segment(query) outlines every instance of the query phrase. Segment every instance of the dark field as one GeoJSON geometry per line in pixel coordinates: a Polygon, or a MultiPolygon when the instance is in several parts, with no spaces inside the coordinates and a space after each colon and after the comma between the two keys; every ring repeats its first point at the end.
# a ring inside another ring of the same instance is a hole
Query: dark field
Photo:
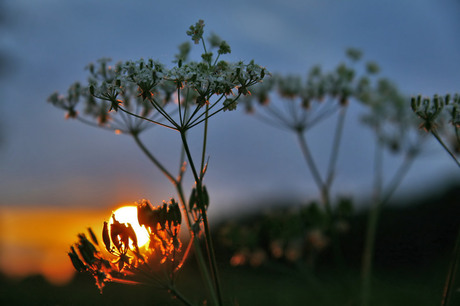
{"type": "MultiPolygon", "coordinates": [[[[422,202],[401,206],[389,206],[382,214],[377,240],[371,305],[440,305],[444,283],[448,271],[455,239],[460,222],[460,188],[454,187],[442,194],[428,197],[422,202]]],[[[227,248],[219,244],[219,236],[215,237],[220,261],[220,271],[223,282],[227,304],[236,305],[359,305],[360,275],[360,261],[366,216],[361,213],[353,216],[350,221],[351,229],[340,239],[341,259],[337,261],[333,254],[327,250],[321,254],[314,268],[301,261],[293,263],[280,260],[269,260],[257,267],[245,266],[231,267],[229,263],[232,255],[227,248]]],[[[52,286],[39,276],[31,277],[18,281],[0,277],[0,305],[181,305],[178,301],[172,300],[166,291],[149,287],[108,284],[101,295],[89,275],[79,274],[70,284],[60,287],[52,286]]],[[[191,258],[179,277],[178,282],[184,294],[197,304],[204,299],[199,271],[193,269],[195,259],[191,258]]],[[[232,221],[243,226],[256,222],[260,215],[251,215],[232,221]]],[[[460,305],[460,293],[455,291],[450,305],[460,305]]],[[[219,233],[219,225],[213,231],[219,233]]],[[[458,280],[454,289],[459,287],[458,280]]]]}

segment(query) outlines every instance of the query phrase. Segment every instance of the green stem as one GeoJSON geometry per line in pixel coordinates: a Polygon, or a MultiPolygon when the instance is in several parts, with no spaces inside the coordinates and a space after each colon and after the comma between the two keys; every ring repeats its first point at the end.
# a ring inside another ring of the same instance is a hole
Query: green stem
{"type": "Polygon", "coordinates": [[[437,140],[445,150],[452,158],[456,163],[458,167],[459,166],[460,168],[460,162],[456,157],[445,144],[439,136],[437,132],[435,130],[431,130],[431,133],[437,140]]]}
{"type": "Polygon", "coordinates": [[[311,152],[304,136],[303,130],[296,130],[296,131],[299,144],[305,159],[310,170],[312,174],[314,180],[321,194],[323,204],[325,205],[326,211],[329,217],[333,216],[332,215],[332,210],[330,206],[329,198],[329,194],[327,186],[323,182],[321,176],[314,160],[313,159],[311,152]]]}
{"type": "Polygon", "coordinates": [[[163,107],[162,107],[152,98],[153,99],[148,99],[153,107],[167,120],[174,126],[175,126],[177,129],[178,125],[170,115],[165,111],[163,107]]]}
{"type": "MultiPolygon", "coordinates": [[[[217,267],[217,263],[215,258],[215,254],[211,236],[205,208],[202,208],[201,211],[206,240],[205,240],[207,248],[210,261],[211,269],[214,280],[215,289],[217,294],[218,299],[216,305],[222,305],[222,296],[220,283],[218,275],[217,267]]],[[[196,182],[196,186],[198,195],[198,199],[202,202],[203,196],[203,192],[202,183],[199,176],[193,161],[188,145],[185,135],[185,131],[180,131],[182,140],[186,154],[188,159],[196,182]]]]}
{"type": "Polygon", "coordinates": [[[369,212],[366,235],[363,255],[362,264],[362,277],[361,306],[368,306],[370,302],[372,269],[373,261],[373,256],[375,244],[375,239],[379,215],[381,207],[381,202],[380,202],[382,190],[383,178],[383,146],[379,138],[377,141],[374,162],[374,171],[375,175],[374,182],[374,189],[373,204],[369,212]]]}
{"type": "Polygon", "coordinates": [[[342,107],[340,112],[338,116],[337,126],[336,127],[333,144],[331,156],[330,158],[326,180],[326,184],[330,190],[334,177],[335,173],[335,169],[337,162],[340,145],[343,133],[347,107],[342,107]]]}
{"type": "Polygon", "coordinates": [[[406,155],[403,162],[393,177],[391,181],[387,186],[386,191],[381,201],[382,202],[382,206],[386,204],[390,199],[393,194],[399,186],[411,167],[418,151],[418,148],[414,149],[411,149],[406,155]]]}
{"type": "Polygon", "coordinates": [[[162,165],[145,146],[139,138],[137,134],[132,134],[137,144],[148,158],[153,162],[155,166],[159,168],[163,173],[171,182],[174,185],[179,196],[179,200],[183,214],[184,215],[193,245],[199,267],[203,278],[210,291],[212,298],[216,305],[218,300],[215,292],[213,283],[203,256],[199,242],[195,237],[192,226],[189,214],[186,205],[186,203],[181,181],[176,180],[162,165]]]}
{"type": "MultiPolygon", "coordinates": [[[[339,153],[340,145],[343,133],[346,115],[347,107],[342,107],[337,119],[337,123],[334,136],[330,159],[323,189],[324,197],[327,201],[329,203],[328,206],[331,207],[330,200],[330,192],[334,179],[336,166],[339,153]]],[[[343,258],[341,251],[338,233],[334,226],[334,216],[332,215],[332,211],[330,211],[330,228],[332,243],[334,250],[336,262],[339,266],[343,264],[342,260],[343,258]]]]}
{"type": "Polygon", "coordinates": [[[136,143],[144,153],[154,164],[171,182],[173,185],[177,185],[177,182],[175,178],[170,173],[153,155],[145,146],[139,138],[138,134],[136,133],[132,133],[132,135],[136,143]]]}
{"type": "Polygon", "coordinates": [[[173,130],[177,130],[177,124],[176,127],[170,126],[167,125],[150,119],[133,113],[125,109],[120,106],[118,108],[122,111],[130,115],[143,120],[159,125],[173,130]]]}
{"type": "MultiPolygon", "coordinates": [[[[208,127],[208,120],[205,120],[204,129],[203,142],[202,155],[200,171],[200,180],[202,180],[204,175],[204,171],[206,154],[207,135],[208,127]]],[[[205,116],[207,119],[208,115],[209,105],[206,105],[206,109],[205,113],[207,114],[205,116]]]]}
{"type": "MultiPolygon", "coordinates": [[[[211,117],[223,110],[226,106],[223,106],[209,115],[209,111],[215,107],[225,96],[223,93],[219,98],[217,98],[215,102],[213,102],[211,106],[207,105],[206,111],[201,113],[197,117],[192,120],[192,116],[185,125],[187,129],[189,129],[197,125],[198,125],[204,121],[206,121],[211,117]]],[[[236,101],[240,96],[240,94],[235,98],[233,103],[236,103],[236,101]]],[[[195,111],[194,115],[197,113],[195,111]]]]}
{"type": "Polygon", "coordinates": [[[181,184],[177,184],[176,187],[180,199],[181,209],[185,212],[187,225],[189,229],[190,234],[190,238],[192,241],[199,268],[202,276],[206,284],[209,289],[211,296],[216,306],[218,299],[215,292],[213,282],[208,270],[206,263],[205,263],[203,254],[198,239],[195,239],[195,234],[193,230],[191,222],[188,211],[187,211],[185,199],[183,191],[181,184]]]}
{"type": "Polygon", "coordinates": [[[388,185],[385,192],[383,192],[383,146],[380,141],[379,141],[376,147],[375,166],[374,172],[375,172],[374,198],[373,205],[369,213],[364,252],[363,254],[362,277],[362,305],[369,305],[370,300],[374,250],[379,217],[383,207],[390,199],[408,172],[419,150],[417,146],[409,150],[405,156],[404,160],[396,172],[388,185]]]}

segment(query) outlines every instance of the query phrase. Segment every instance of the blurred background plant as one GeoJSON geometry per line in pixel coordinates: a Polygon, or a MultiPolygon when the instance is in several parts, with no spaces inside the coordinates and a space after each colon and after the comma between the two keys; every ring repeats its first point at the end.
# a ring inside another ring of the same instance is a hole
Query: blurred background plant
{"type": "MultiPolygon", "coordinates": [[[[368,305],[371,293],[372,264],[378,219],[383,206],[388,202],[408,172],[425,143],[425,136],[417,132],[417,125],[407,106],[407,98],[387,79],[378,76],[380,69],[376,63],[371,61],[362,64],[362,52],[356,49],[347,49],[347,63],[340,63],[334,71],[324,73],[319,65],[312,68],[303,82],[301,76],[293,75],[282,76],[276,74],[268,80],[251,88],[252,95],[242,98],[246,105],[246,111],[270,126],[283,129],[295,134],[302,153],[319,192],[321,207],[313,203],[310,211],[316,211],[314,217],[322,226],[311,226],[307,220],[289,214],[284,216],[290,226],[272,226],[278,229],[278,237],[268,234],[259,234],[261,226],[254,228],[250,231],[248,246],[240,246],[232,259],[234,264],[249,263],[248,257],[261,254],[261,250],[266,254],[263,258],[278,258],[290,254],[302,254],[305,249],[310,249],[312,254],[298,255],[298,258],[307,256],[311,266],[319,251],[330,245],[334,251],[337,263],[342,262],[339,237],[350,226],[342,219],[351,213],[351,200],[346,201],[331,199],[332,186],[335,178],[347,112],[350,103],[357,103],[365,108],[361,118],[363,124],[373,132],[375,141],[373,174],[374,178],[371,209],[369,210],[362,261],[362,305],[368,305]],[[312,154],[309,136],[316,125],[334,115],[336,116],[335,130],[330,138],[331,144],[328,165],[322,170],[312,154]],[[400,167],[384,174],[384,158],[388,153],[401,159],[400,167]],[[321,238],[320,248],[306,247],[307,241],[311,240],[310,232],[321,238]],[[252,240],[259,235],[260,241],[271,241],[261,248],[252,240]],[[289,252],[291,245],[297,245],[297,252],[289,252]],[[291,233],[293,228],[297,228],[297,236],[291,233]],[[304,237],[295,239],[289,240],[294,237],[304,237]]],[[[242,230],[241,234],[243,242],[246,230],[242,230]]]]}
{"type": "MultiPolygon", "coordinates": [[[[318,203],[314,202],[299,207],[283,208],[272,208],[261,216],[247,222],[230,222],[221,226],[218,235],[220,243],[233,254],[229,260],[231,266],[239,266],[248,265],[255,267],[265,265],[271,262],[294,266],[302,266],[313,274],[318,257],[330,244],[328,216],[318,203]]],[[[342,235],[347,233],[350,227],[349,220],[353,212],[351,200],[343,197],[334,208],[334,216],[336,216],[336,231],[342,235]]]]}
{"type": "MultiPolygon", "coordinates": [[[[460,163],[457,157],[460,152],[460,97],[458,93],[453,94],[455,95],[447,94],[443,96],[436,94],[431,98],[420,95],[411,98],[411,108],[415,115],[419,118],[421,122],[419,126],[421,130],[432,135],[460,168],[460,163]]],[[[460,227],[456,239],[452,252],[452,256],[444,287],[443,295],[441,305],[444,306],[449,305],[453,298],[453,294],[456,285],[455,280],[460,264],[460,227]]]]}
{"type": "MultiPolygon", "coordinates": [[[[350,49],[347,53],[347,63],[341,63],[334,70],[324,73],[320,66],[314,66],[307,75],[306,81],[297,75],[282,76],[277,74],[264,83],[251,88],[252,95],[244,97],[243,100],[246,104],[246,111],[270,126],[289,131],[296,136],[299,146],[319,193],[321,206],[325,213],[325,219],[326,225],[321,230],[331,241],[331,245],[335,250],[337,261],[340,261],[340,252],[338,244],[338,229],[342,230],[339,224],[343,222],[335,212],[336,199],[331,199],[331,190],[335,177],[349,101],[362,92],[361,80],[353,66],[360,60],[361,54],[358,50],[350,49]],[[327,165],[322,172],[312,153],[310,139],[310,133],[314,127],[333,115],[336,115],[336,128],[330,140],[332,144],[327,165]]],[[[369,70],[360,78],[367,78],[367,75],[374,72],[369,70]]]]}
{"type": "Polygon", "coordinates": [[[420,95],[411,98],[411,104],[412,110],[420,120],[420,128],[426,132],[431,134],[451,157],[460,168],[460,163],[456,156],[460,153],[460,97],[458,93],[451,95],[450,93],[443,96],[436,94],[431,98],[420,95]]]}
{"type": "MultiPolygon", "coordinates": [[[[386,79],[361,79],[361,86],[362,90],[357,99],[367,107],[367,112],[362,118],[363,123],[373,131],[375,138],[373,168],[373,195],[368,217],[365,241],[362,262],[362,305],[369,305],[371,293],[371,282],[375,240],[379,219],[382,209],[388,202],[405,177],[421,151],[425,142],[425,136],[417,132],[417,125],[407,106],[408,99],[400,93],[396,86],[386,79]],[[398,168],[385,171],[384,164],[385,152],[397,156],[402,160],[398,168]]],[[[375,63],[369,63],[366,69],[371,73],[376,73],[379,69],[375,63]]]]}

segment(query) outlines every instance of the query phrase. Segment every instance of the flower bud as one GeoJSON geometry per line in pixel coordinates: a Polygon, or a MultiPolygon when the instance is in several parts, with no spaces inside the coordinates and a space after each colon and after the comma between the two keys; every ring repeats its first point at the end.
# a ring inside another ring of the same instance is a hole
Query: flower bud
{"type": "Polygon", "coordinates": [[[126,232],[127,235],[132,242],[136,249],[138,248],[138,244],[137,237],[133,228],[131,224],[129,223],[127,223],[126,232]]]}
{"type": "Polygon", "coordinates": [[[68,252],[68,255],[75,269],[79,272],[81,272],[86,270],[86,265],[81,261],[76,252],[73,246],[71,246],[71,252],[68,252]]]}
{"type": "Polygon", "coordinates": [[[193,188],[189,199],[189,209],[191,210],[195,209],[196,204],[197,200],[197,193],[196,188],[193,188]]]}
{"type": "Polygon", "coordinates": [[[445,99],[445,105],[449,105],[451,96],[449,95],[451,94],[446,94],[445,99]]]}
{"type": "Polygon", "coordinates": [[[108,229],[108,224],[105,220],[104,222],[103,229],[102,237],[103,235],[103,241],[107,251],[110,252],[111,252],[111,242],[108,229]]]}
{"type": "Polygon", "coordinates": [[[175,201],[176,200],[172,199],[170,201],[168,213],[168,220],[169,222],[174,224],[175,225],[180,225],[181,223],[181,214],[179,206],[175,201]]]}
{"type": "Polygon", "coordinates": [[[415,97],[411,97],[411,107],[413,111],[413,112],[417,112],[418,107],[417,105],[417,101],[415,97]]]}
{"type": "Polygon", "coordinates": [[[98,241],[92,229],[89,226],[88,231],[89,232],[92,242],[93,240],[94,244],[98,245],[98,241]]]}

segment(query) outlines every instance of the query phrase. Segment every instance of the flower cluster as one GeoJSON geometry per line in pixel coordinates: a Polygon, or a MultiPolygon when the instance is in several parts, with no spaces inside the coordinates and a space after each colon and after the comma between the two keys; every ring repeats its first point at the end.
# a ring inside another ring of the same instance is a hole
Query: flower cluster
{"type": "Polygon", "coordinates": [[[106,282],[112,281],[113,279],[123,275],[113,262],[105,258],[99,247],[98,241],[91,229],[89,229],[90,235],[93,242],[89,241],[86,237],[86,235],[82,233],[78,235],[79,241],[75,246],[71,246],[70,251],[68,254],[75,269],[79,272],[88,272],[92,274],[96,281],[96,283],[102,294],[102,290],[106,282]]]}
{"type": "Polygon", "coordinates": [[[154,251],[157,258],[160,258],[160,262],[163,263],[168,259],[174,263],[176,253],[180,252],[182,245],[178,236],[180,231],[180,227],[182,219],[179,205],[172,198],[169,203],[164,202],[163,204],[153,208],[148,200],[143,200],[138,205],[138,220],[139,224],[144,226],[148,231],[150,236],[149,249],[154,251]]]}
{"type": "Polygon", "coordinates": [[[149,246],[140,249],[135,231],[130,223],[120,223],[113,214],[110,222],[104,222],[102,237],[106,253],[100,248],[96,235],[89,229],[91,241],[87,239],[85,234],[78,234],[79,242],[72,246],[68,254],[76,270],[80,272],[90,272],[94,277],[101,292],[106,282],[139,283],[153,281],[162,284],[160,269],[171,277],[179,268],[176,260],[180,253],[182,244],[178,236],[181,223],[181,213],[176,201],[172,199],[167,203],[153,208],[148,200],[143,200],[138,204],[138,222],[149,231],[149,246]]]}
{"type": "Polygon", "coordinates": [[[77,82],[68,91],[66,96],[55,93],[47,99],[55,106],[68,112],[66,118],[76,118],[82,121],[95,124],[124,133],[138,133],[144,129],[146,122],[154,123],[178,130],[186,130],[202,122],[209,117],[223,110],[232,110],[236,108],[238,97],[250,94],[249,88],[262,81],[267,73],[266,69],[254,63],[230,62],[219,60],[220,56],[231,52],[230,45],[214,34],[209,38],[210,48],[217,48],[217,56],[213,56],[212,50],[207,50],[203,38],[204,23],[200,20],[196,25],[192,26],[187,33],[195,43],[202,41],[204,48],[201,61],[187,61],[191,46],[187,43],[180,45],[178,54],[175,61],[176,66],[169,68],[154,59],[121,62],[111,65],[109,59],[100,59],[97,64],[89,64],[88,85],[84,86],[77,82]],[[81,103],[83,111],[76,110],[81,103]],[[120,109],[123,114],[118,115],[120,109]],[[186,110],[191,107],[193,111],[186,110]]]}
{"type": "MultiPolygon", "coordinates": [[[[297,75],[276,75],[260,84],[258,84],[248,89],[252,92],[252,97],[245,97],[247,111],[251,113],[254,112],[254,101],[257,101],[267,113],[258,114],[261,118],[269,123],[285,128],[296,130],[305,130],[310,128],[328,116],[334,113],[339,108],[347,105],[350,98],[360,94],[360,89],[359,85],[361,81],[357,79],[355,70],[349,65],[342,63],[336,67],[336,69],[330,72],[323,72],[319,66],[313,67],[308,74],[306,80],[297,75]],[[273,93],[277,93],[278,97],[283,100],[278,107],[273,99],[273,93]]],[[[353,57],[350,54],[350,58],[353,62],[358,59],[357,50],[354,50],[353,57]]]]}
{"type": "Polygon", "coordinates": [[[448,123],[456,129],[460,128],[460,96],[459,94],[440,96],[435,94],[432,99],[426,97],[424,98],[420,95],[411,98],[411,106],[414,113],[423,120],[422,124],[419,126],[426,131],[429,131],[437,129],[438,125],[448,123]]]}
{"type": "Polygon", "coordinates": [[[143,260],[142,254],[140,255],[137,237],[131,224],[129,223],[124,224],[117,221],[114,214],[112,217],[112,221],[110,227],[106,221],[104,223],[102,235],[106,250],[111,254],[119,258],[116,261],[119,270],[120,272],[126,266],[136,265],[139,259],[143,260]],[[136,256],[133,258],[128,255],[128,251],[130,251],[136,256]]]}
{"type": "MultiPolygon", "coordinates": [[[[460,151],[460,94],[457,93],[453,95],[447,94],[443,96],[435,94],[433,98],[423,97],[420,95],[411,98],[411,106],[412,110],[422,122],[420,123],[419,127],[427,132],[431,132],[440,141],[442,141],[440,137],[444,136],[451,145],[454,152],[459,153],[460,151]]],[[[450,151],[446,146],[444,147],[450,151]]]]}
{"type": "Polygon", "coordinates": [[[395,85],[386,79],[377,79],[374,83],[363,83],[361,94],[359,98],[366,108],[367,112],[362,117],[362,122],[373,130],[380,142],[388,148],[391,152],[398,153],[402,152],[411,155],[417,154],[420,149],[423,139],[417,131],[417,124],[415,118],[413,118],[407,105],[407,97],[401,94],[395,85]]]}

